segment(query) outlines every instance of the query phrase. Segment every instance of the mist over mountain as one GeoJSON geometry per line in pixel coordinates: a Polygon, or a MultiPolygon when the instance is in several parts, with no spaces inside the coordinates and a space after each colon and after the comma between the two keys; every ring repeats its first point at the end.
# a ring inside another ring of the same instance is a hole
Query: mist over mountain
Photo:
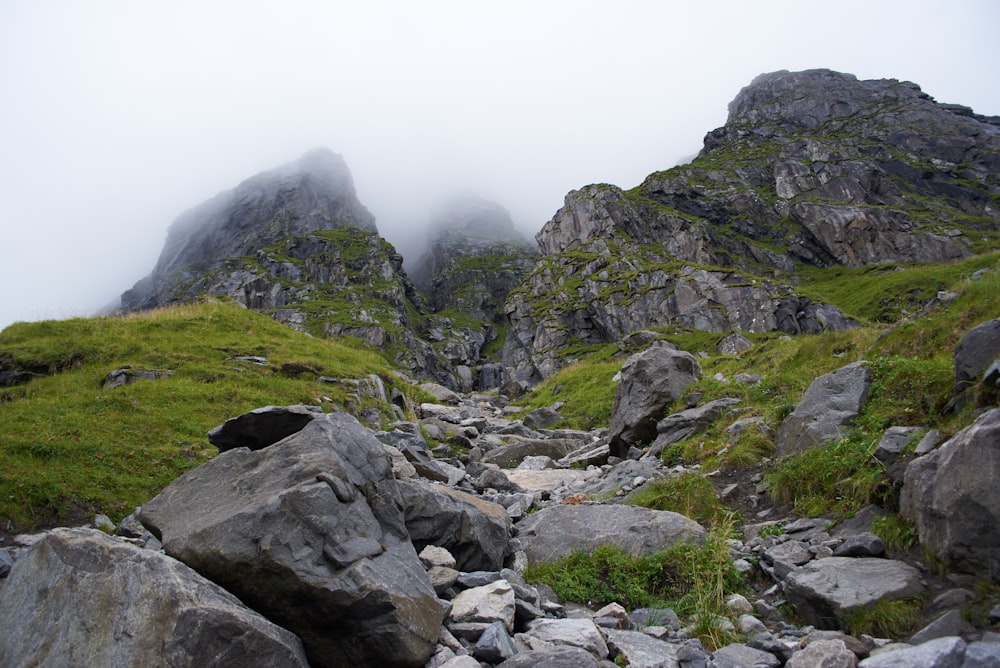
{"type": "Polygon", "coordinates": [[[301,329],[325,336],[352,335],[385,349],[394,361],[451,387],[494,386],[508,381],[532,385],[570,361],[564,350],[619,339],[638,330],[674,325],[718,332],[730,330],[810,333],[853,326],[834,304],[814,303],[794,289],[800,265],[861,267],[886,262],[941,262],[964,258],[995,246],[1000,222],[1000,121],[959,105],[938,103],[911,82],[867,80],[828,70],[762,74],[736,94],[725,126],[707,132],[703,149],[690,163],[652,174],[631,190],[598,183],[574,190],[532,241],[518,231],[503,205],[466,193],[439,207],[428,221],[414,221],[409,232],[423,252],[406,260],[380,236],[373,217],[357,198],[348,165],[328,148],[315,149],[293,163],[255,176],[182,215],[173,225],[154,272],[122,296],[123,308],[138,309],[211,296],[228,298],[301,329]]]}

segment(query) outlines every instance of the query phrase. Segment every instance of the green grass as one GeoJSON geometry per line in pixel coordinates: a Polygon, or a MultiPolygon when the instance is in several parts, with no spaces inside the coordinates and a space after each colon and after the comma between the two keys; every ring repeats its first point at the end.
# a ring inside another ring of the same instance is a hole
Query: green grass
{"type": "Polygon", "coordinates": [[[857,636],[865,634],[880,638],[896,638],[907,637],[915,631],[922,611],[922,602],[918,599],[893,600],[883,599],[870,606],[853,608],[848,612],[844,620],[848,633],[857,636]]]}
{"type": "Polygon", "coordinates": [[[679,513],[704,525],[711,525],[722,519],[728,511],[718,498],[710,481],[699,473],[689,472],[676,477],[656,479],[644,485],[629,496],[629,502],[636,505],[657,510],[665,510],[679,513]]]}
{"type": "Polygon", "coordinates": [[[736,520],[731,516],[725,516],[712,528],[703,545],[679,544],[647,556],[634,556],[613,545],[601,546],[589,552],[578,551],[558,561],[532,564],[523,573],[527,582],[548,584],[562,600],[580,603],[595,609],[615,601],[629,610],[643,607],[670,608],[693,625],[696,633],[709,648],[713,649],[736,640],[734,636],[720,630],[718,622],[728,615],[724,600],[729,594],[741,592],[744,586],[743,577],[733,568],[727,541],[733,534],[736,520]]]}
{"type": "Polygon", "coordinates": [[[588,361],[563,368],[518,402],[528,410],[550,406],[556,402],[565,402],[559,411],[565,418],[565,426],[587,430],[593,428],[605,426],[609,423],[617,384],[611,380],[621,367],[622,361],[588,361]]]}
{"type": "Polygon", "coordinates": [[[235,306],[216,303],[175,307],[133,316],[18,323],[0,332],[0,355],[7,364],[44,370],[51,375],[0,391],[0,522],[10,522],[14,530],[24,530],[82,520],[99,511],[117,520],[153,496],[176,476],[216,454],[204,433],[228,418],[264,405],[317,404],[327,396],[326,408],[344,406],[351,386],[315,382],[318,375],[349,379],[376,373],[388,384],[397,382],[380,354],[348,342],[314,339],[263,316],[235,306]],[[140,370],[173,370],[173,377],[110,389],[100,388],[106,373],[127,366],[140,370]],[[231,358],[246,355],[268,357],[266,368],[231,358]]]}

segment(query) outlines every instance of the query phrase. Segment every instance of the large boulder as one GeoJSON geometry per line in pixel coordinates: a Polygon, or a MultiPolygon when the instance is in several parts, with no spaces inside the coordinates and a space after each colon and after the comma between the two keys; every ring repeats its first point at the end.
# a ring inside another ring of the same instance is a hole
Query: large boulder
{"type": "Polygon", "coordinates": [[[996,360],[1000,359],[1000,317],[980,324],[970,330],[957,344],[954,351],[954,385],[955,405],[960,404],[973,388],[989,366],[996,360]]]}
{"type": "Polygon", "coordinates": [[[975,574],[1000,572],[1000,488],[996,485],[1000,477],[1000,409],[993,409],[984,413],[970,425],[937,449],[912,461],[906,468],[901,495],[901,514],[915,522],[921,544],[930,549],[941,559],[956,569],[975,574]]]}
{"type": "Polygon", "coordinates": [[[844,430],[859,414],[867,399],[871,381],[871,372],[862,362],[848,365],[814,380],[795,409],[779,426],[775,440],[777,457],[792,455],[842,437],[844,430]]]}
{"type": "Polygon", "coordinates": [[[925,590],[918,571],[904,562],[877,558],[828,557],[811,561],[790,573],[782,584],[786,595],[804,621],[821,629],[837,629],[843,627],[849,611],[870,606],[884,599],[907,599],[922,595],[925,590]]]}
{"type": "Polygon", "coordinates": [[[605,505],[562,505],[550,506],[530,515],[518,524],[518,537],[530,563],[555,561],[577,550],[591,550],[602,545],[611,544],[619,546],[633,555],[646,555],[663,550],[672,545],[687,542],[697,543],[704,540],[705,529],[696,522],[677,513],[655,510],[634,506],[609,504],[605,505]]]}
{"type": "Polygon", "coordinates": [[[687,352],[676,350],[669,344],[658,342],[649,348],[630,357],[623,366],[620,373],[620,382],[615,394],[610,425],[610,454],[622,458],[626,457],[629,446],[652,442],[657,436],[657,422],[662,418],[665,408],[681,397],[688,386],[700,378],[701,372],[700,366],[694,356],[687,352]]]}
{"type": "Polygon", "coordinates": [[[299,432],[262,450],[232,449],[181,476],[141,509],[140,520],[162,541],[165,551],[240,597],[244,602],[301,637],[311,664],[317,667],[356,664],[423,665],[434,650],[443,613],[407,533],[400,496],[385,449],[357,420],[343,412],[317,416],[299,432]]]}
{"type": "Polygon", "coordinates": [[[415,547],[419,550],[429,545],[445,548],[455,557],[458,568],[464,571],[488,570],[497,571],[501,569],[508,549],[511,531],[511,521],[507,512],[502,506],[455,489],[418,480],[398,482],[404,509],[406,526],[415,547]]]}
{"type": "Polygon", "coordinates": [[[173,558],[152,550],[145,550],[92,529],[62,529],[51,532],[22,553],[0,593],[0,666],[274,666],[309,666],[298,637],[246,607],[234,596],[173,558]]]}

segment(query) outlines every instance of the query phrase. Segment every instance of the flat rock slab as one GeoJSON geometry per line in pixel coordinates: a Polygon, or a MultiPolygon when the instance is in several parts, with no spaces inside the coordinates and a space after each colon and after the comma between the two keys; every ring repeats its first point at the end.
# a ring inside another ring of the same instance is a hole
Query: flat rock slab
{"type": "Polygon", "coordinates": [[[546,508],[525,518],[518,524],[518,537],[530,563],[554,561],[566,556],[577,550],[591,550],[602,545],[610,544],[617,545],[633,555],[648,555],[679,543],[700,543],[705,539],[705,529],[693,520],[676,513],[625,505],[559,505],[546,508]]]}
{"type": "Polygon", "coordinates": [[[298,637],[246,607],[234,596],[181,563],[157,551],[142,549],[92,529],[62,529],[54,531],[23,551],[0,593],[0,666],[248,666],[309,666],[298,637]]]}
{"type": "Polygon", "coordinates": [[[876,558],[829,557],[812,561],[790,573],[783,583],[786,596],[806,622],[822,629],[834,629],[842,627],[847,613],[852,610],[873,605],[882,599],[905,599],[923,595],[925,588],[916,569],[900,561],[876,558]]]}
{"type": "Polygon", "coordinates": [[[538,470],[516,469],[505,469],[504,472],[510,481],[529,491],[551,491],[563,483],[568,486],[582,478],[586,472],[581,470],[573,469],[556,469],[538,470]]]}

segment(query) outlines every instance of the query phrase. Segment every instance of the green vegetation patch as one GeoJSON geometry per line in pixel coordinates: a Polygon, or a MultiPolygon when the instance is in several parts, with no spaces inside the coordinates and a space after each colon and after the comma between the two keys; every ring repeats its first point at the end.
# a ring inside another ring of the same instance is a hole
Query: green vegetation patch
{"type": "Polygon", "coordinates": [[[149,499],[180,474],[216,454],[205,435],[206,431],[231,417],[264,405],[321,404],[331,407],[345,406],[354,388],[349,384],[317,383],[317,375],[349,379],[377,373],[389,386],[396,380],[384,359],[374,351],[343,342],[315,339],[261,315],[235,306],[215,303],[168,308],[139,315],[15,324],[0,332],[0,357],[11,366],[47,369],[50,375],[4,390],[0,410],[0,523],[10,521],[15,531],[85,521],[98,511],[118,520],[149,499]],[[110,371],[128,367],[134,370],[174,372],[171,376],[102,390],[102,382],[110,371]],[[267,357],[266,368],[236,358],[241,356],[267,357]]]}
{"type": "Polygon", "coordinates": [[[744,578],[733,567],[726,540],[732,536],[735,523],[731,516],[722,519],[711,531],[702,545],[680,544],[648,556],[634,556],[612,544],[589,551],[578,551],[558,561],[531,565],[524,571],[525,579],[532,583],[544,583],[550,586],[562,600],[584,604],[595,609],[615,601],[629,610],[645,607],[673,609],[679,616],[691,622],[696,632],[711,649],[734,641],[735,637],[722,631],[718,623],[728,615],[724,600],[729,595],[743,590],[744,578]]]}
{"type": "Polygon", "coordinates": [[[704,525],[711,525],[723,519],[729,511],[718,498],[710,481],[700,473],[688,472],[676,477],[656,479],[644,485],[628,497],[632,504],[657,510],[665,510],[679,513],[704,525]]]}

